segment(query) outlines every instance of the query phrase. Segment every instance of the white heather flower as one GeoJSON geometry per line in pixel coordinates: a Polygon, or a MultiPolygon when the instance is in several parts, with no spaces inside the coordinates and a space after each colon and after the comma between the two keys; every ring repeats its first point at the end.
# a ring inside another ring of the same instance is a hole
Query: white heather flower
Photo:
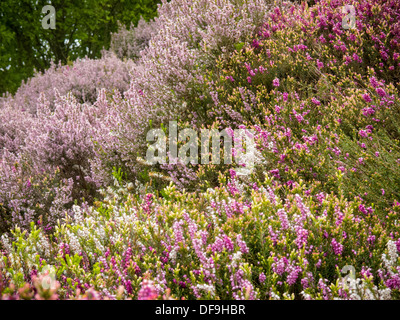
{"type": "Polygon", "coordinates": [[[395,242],[391,240],[389,240],[387,244],[389,259],[388,261],[387,256],[386,254],[382,254],[382,259],[385,266],[388,271],[392,276],[393,272],[391,269],[393,265],[396,263],[398,256],[397,252],[397,248],[395,242]]]}
{"type": "Polygon", "coordinates": [[[280,298],[275,292],[271,291],[270,295],[273,300],[280,300],[280,298]]]}
{"type": "Polygon", "coordinates": [[[237,263],[241,260],[242,254],[242,252],[241,251],[237,251],[237,252],[233,254],[232,259],[231,265],[232,267],[236,267],[237,263]]]}
{"type": "Polygon", "coordinates": [[[390,260],[392,264],[392,265],[396,262],[398,257],[396,244],[395,243],[393,240],[389,240],[387,245],[388,247],[389,254],[390,260]]]}
{"type": "Polygon", "coordinates": [[[71,248],[73,252],[78,253],[81,251],[82,251],[81,246],[77,237],[72,233],[68,230],[67,231],[67,238],[69,238],[69,242],[70,248],[71,248]]]}
{"type": "Polygon", "coordinates": [[[343,280],[340,285],[345,289],[349,288],[350,300],[391,300],[391,289],[387,288],[380,290],[374,285],[371,289],[367,282],[363,279],[356,279],[348,278],[347,281],[349,282],[348,287],[343,280]]]}
{"type": "Polygon", "coordinates": [[[9,241],[7,234],[3,234],[1,238],[1,241],[6,249],[7,249],[8,252],[12,252],[12,248],[9,241]]]}
{"type": "Polygon", "coordinates": [[[210,293],[211,297],[214,297],[215,295],[215,287],[211,285],[203,284],[197,284],[196,287],[200,290],[205,292],[210,293]]]}

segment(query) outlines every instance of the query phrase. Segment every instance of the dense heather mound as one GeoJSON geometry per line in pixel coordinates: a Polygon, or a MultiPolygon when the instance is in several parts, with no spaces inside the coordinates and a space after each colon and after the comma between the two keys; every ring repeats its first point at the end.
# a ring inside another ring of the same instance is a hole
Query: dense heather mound
{"type": "Polygon", "coordinates": [[[262,0],[238,1],[173,0],[162,4],[155,20],[130,30],[123,29],[113,37],[112,53],[105,53],[103,59],[78,61],[71,67],[54,66],[43,75],[38,75],[25,84],[14,97],[3,98],[0,107],[0,256],[0,297],[27,299],[169,299],[398,299],[400,287],[400,231],[399,227],[400,191],[400,2],[355,0],[355,28],[343,28],[345,0],[322,0],[311,6],[287,3],[277,7],[262,0]],[[253,129],[257,149],[254,167],[247,176],[237,176],[236,164],[150,164],[144,160],[148,146],[146,135],[150,129],[162,128],[168,134],[168,121],[178,121],[178,129],[253,129]],[[345,265],[355,269],[356,278],[346,285],[340,271],[345,265]],[[55,288],[48,289],[43,285],[50,275],[55,288]],[[94,76],[97,82],[86,81],[94,76]]]}

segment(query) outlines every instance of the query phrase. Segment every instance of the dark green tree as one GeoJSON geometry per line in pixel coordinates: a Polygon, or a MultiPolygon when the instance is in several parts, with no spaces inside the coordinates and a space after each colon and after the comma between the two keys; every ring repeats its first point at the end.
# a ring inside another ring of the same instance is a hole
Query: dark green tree
{"type": "Polygon", "coordinates": [[[14,93],[20,85],[22,81],[34,75],[34,70],[43,71],[49,67],[51,61],[66,63],[82,57],[99,58],[103,48],[108,49],[110,41],[110,34],[118,30],[118,21],[129,27],[132,22],[136,26],[141,16],[147,21],[156,15],[158,0],[30,0],[0,0],[0,95],[6,91],[14,93]],[[42,8],[46,5],[52,5],[56,11],[55,29],[43,29],[42,20],[49,12],[42,13],[42,8]]]}

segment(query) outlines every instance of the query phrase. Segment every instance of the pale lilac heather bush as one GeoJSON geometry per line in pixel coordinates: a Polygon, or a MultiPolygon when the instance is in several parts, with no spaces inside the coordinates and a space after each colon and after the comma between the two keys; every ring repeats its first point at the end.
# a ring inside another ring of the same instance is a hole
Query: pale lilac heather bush
{"type": "Polygon", "coordinates": [[[16,153],[23,144],[24,146],[24,142],[27,132],[32,125],[34,121],[33,116],[27,111],[22,108],[11,105],[7,102],[2,106],[0,106],[0,157],[6,149],[11,152],[16,153]]]}
{"type": "Polygon", "coordinates": [[[119,105],[123,125],[119,130],[119,137],[121,141],[119,148],[123,156],[131,165],[135,164],[137,152],[146,148],[145,133],[149,128],[149,122],[156,126],[169,120],[173,120],[190,106],[182,106],[184,102],[190,103],[190,97],[193,93],[194,86],[202,84],[204,70],[214,64],[215,58],[221,54],[227,54],[235,50],[235,45],[249,39],[263,22],[269,10],[269,1],[255,0],[240,2],[224,0],[217,3],[203,0],[174,0],[170,2],[163,1],[158,11],[158,16],[155,20],[159,30],[152,36],[148,47],[141,52],[141,56],[132,70],[132,79],[129,90],[125,94],[127,101],[119,105]]]}
{"type": "Polygon", "coordinates": [[[159,198],[149,193],[140,198],[130,193],[126,185],[117,184],[104,191],[105,199],[94,206],[74,206],[75,217],[68,218],[65,225],[57,227],[53,239],[47,238],[43,232],[34,227],[26,234],[16,227],[13,238],[3,234],[0,241],[2,246],[0,270],[11,284],[21,287],[43,271],[44,265],[54,265],[59,272],[57,278],[61,285],[57,293],[61,299],[73,299],[77,288],[83,293],[95,289],[99,294],[98,298],[116,299],[116,292],[123,298],[153,299],[171,292],[179,298],[192,299],[346,299],[396,299],[399,295],[399,250],[400,244],[398,222],[394,221],[400,206],[383,222],[375,215],[366,215],[359,211],[359,199],[349,201],[331,194],[322,195],[314,189],[295,183],[291,186],[283,186],[267,176],[264,183],[256,182],[253,186],[240,184],[233,176],[220,187],[197,193],[180,192],[172,185],[164,189],[164,198],[159,198]],[[359,283],[345,287],[339,270],[346,265],[354,266],[359,283]],[[338,252],[331,247],[332,238],[344,248],[338,252]],[[373,232],[380,235],[373,241],[365,241],[373,232]],[[227,185],[235,185],[240,193],[227,185]],[[302,237],[301,248],[296,240],[302,237]],[[337,212],[343,211],[344,217],[337,212]]]}
{"type": "Polygon", "coordinates": [[[68,209],[72,201],[73,179],[66,179],[61,177],[59,169],[48,166],[38,166],[28,157],[22,154],[16,155],[5,150],[0,159],[0,233],[8,232],[11,226],[19,226],[25,229],[29,227],[31,222],[38,222],[40,219],[40,223],[46,231],[50,230],[56,224],[57,220],[70,213],[68,209]]]}
{"type": "MultiPolygon", "coordinates": [[[[2,137],[5,148],[1,150],[2,158],[0,169],[0,201],[8,213],[3,215],[4,225],[17,224],[24,228],[28,227],[31,221],[37,221],[41,213],[45,215],[44,219],[47,226],[51,227],[69,211],[70,205],[73,200],[81,200],[83,197],[90,202],[97,193],[96,189],[111,180],[104,171],[102,165],[110,163],[111,168],[118,163],[114,149],[110,149],[115,143],[115,138],[110,131],[111,123],[115,123],[116,115],[106,102],[106,90],[102,89],[97,100],[94,104],[79,103],[71,92],[66,96],[61,96],[55,89],[54,107],[42,94],[38,101],[36,115],[23,118],[27,112],[15,115],[16,120],[14,124],[27,125],[21,128],[6,127],[13,134],[12,128],[16,132],[13,141],[7,132],[2,137]],[[98,143],[110,147],[106,149],[95,148],[98,143]],[[102,156],[101,163],[97,156],[102,156]]],[[[7,110],[15,111],[9,107],[7,110]]]]}
{"type": "MultiPolygon", "coordinates": [[[[52,111],[50,103],[46,101],[38,105],[37,118],[26,139],[26,143],[23,149],[38,165],[47,166],[51,168],[59,167],[63,176],[74,180],[76,188],[90,193],[100,186],[106,177],[95,176],[91,163],[96,161],[96,145],[100,140],[103,145],[115,145],[115,138],[110,131],[111,124],[116,118],[115,112],[106,104],[106,91],[101,89],[97,101],[93,104],[80,104],[71,93],[66,96],[60,96],[57,90],[54,102],[54,111],[52,111]]],[[[113,153],[108,149],[108,154],[113,153]]]]}
{"type": "Polygon", "coordinates": [[[89,59],[87,58],[75,61],[71,66],[52,63],[49,69],[42,73],[38,73],[24,83],[20,87],[13,97],[9,96],[0,100],[0,107],[8,102],[12,107],[20,107],[34,114],[35,114],[40,93],[44,93],[51,106],[53,106],[55,95],[54,89],[57,89],[61,95],[65,95],[70,92],[81,102],[94,103],[97,97],[99,89],[105,88],[112,93],[114,89],[122,93],[127,89],[130,81],[129,72],[132,65],[132,60],[121,61],[116,55],[110,52],[103,52],[102,58],[98,59],[89,59]]]}
{"type": "Polygon", "coordinates": [[[122,60],[125,58],[132,59],[134,60],[140,57],[140,52],[147,47],[149,42],[152,35],[157,32],[158,28],[157,21],[151,20],[146,22],[142,17],[137,24],[136,28],[132,23],[129,30],[125,25],[121,24],[120,23],[118,32],[112,34],[111,37],[110,51],[112,51],[122,60]]]}

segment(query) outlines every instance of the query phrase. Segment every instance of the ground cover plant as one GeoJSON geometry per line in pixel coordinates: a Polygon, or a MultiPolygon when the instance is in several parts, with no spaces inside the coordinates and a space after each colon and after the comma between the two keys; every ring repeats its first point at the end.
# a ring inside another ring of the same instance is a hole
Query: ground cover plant
{"type": "Polygon", "coordinates": [[[31,79],[12,96],[3,97],[0,103],[0,299],[327,299],[400,299],[400,122],[400,2],[393,0],[354,0],[354,28],[344,24],[351,10],[345,0],[276,3],[262,0],[234,1],[172,0],[161,2],[156,18],[112,35],[110,50],[104,51],[101,59],[84,59],[67,66],[55,66],[31,79]],[[236,164],[149,163],[146,158],[149,129],[160,129],[169,134],[169,121],[177,121],[179,131],[189,127],[199,133],[205,129],[252,129],[256,148],[255,158],[242,164],[248,175],[239,175],[236,164]]]}

